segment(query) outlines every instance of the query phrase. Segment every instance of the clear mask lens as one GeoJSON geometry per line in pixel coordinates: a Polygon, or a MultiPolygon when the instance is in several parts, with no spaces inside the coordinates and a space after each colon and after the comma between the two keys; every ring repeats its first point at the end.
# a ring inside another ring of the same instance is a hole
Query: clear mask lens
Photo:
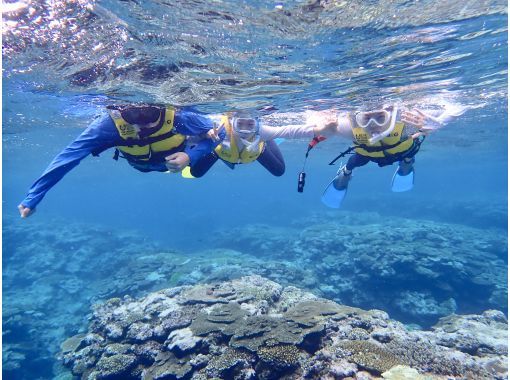
{"type": "Polygon", "coordinates": [[[257,132],[257,123],[256,119],[250,118],[234,118],[233,121],[233,129],[237,132],[243,134],[252,134],[256,132],[257,132]]]}
{"type": "Polygon", "coordinates": [[[390,120],[391,114],[386,110],[376,110],[378,111],[364,112],[360,112],[356,114],[356,121],[359,126],[363,128],[367,127],[372,123],[380,127],[385,125],[390,120]]]}

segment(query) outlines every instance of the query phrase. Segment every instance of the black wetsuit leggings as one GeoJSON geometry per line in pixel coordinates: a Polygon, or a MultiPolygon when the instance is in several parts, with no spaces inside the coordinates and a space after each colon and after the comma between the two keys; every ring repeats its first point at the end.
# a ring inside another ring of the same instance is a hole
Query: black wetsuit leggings
{"type": "Polygon", "coordinates": [[[368,162],[372,161],[378,163],[379,166],[384,166],[389,165],[395,162],[399,161],[399,162],[407,158],[413,158],[416,153],[416,151],[411,154],[402,156],[392,161],[386,159],[383,161],[368,157],[355,153],[349,158],[346,165],[346,169],[351,172],[354,168],[363,166],[367,164],[368,162]]]}
{"type": "MultiPolygon", "coordinates": [[[[263,151],[257,159],[260,164],[266,168],[269,172],[275,176],[280,176],[284,174],[285,170],[285,164],[284,159],[278,146],[273,140],[265,141],[265,146],[263,151]]],[[[195,165],[191,166],[191,174],[195,177],[201,177],[206,174],[209,169],[214,165],[219,158],[219,156],[213,151],[200,159],[195,165]]]]}

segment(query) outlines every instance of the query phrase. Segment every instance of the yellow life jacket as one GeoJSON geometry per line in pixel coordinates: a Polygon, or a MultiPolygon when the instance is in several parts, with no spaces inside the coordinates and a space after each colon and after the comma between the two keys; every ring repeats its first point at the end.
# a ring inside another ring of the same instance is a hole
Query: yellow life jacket
{"type": "Polygon", "coordinates": [[[403,137],[404,122],[397,122],[393,130],[388,136],[377,142],[372,144],[369,143],[370,135],[362,127],[357,127],[354,118],[351,118],[352,131],[354,136],[355,152],[363,156],[374,158],[381,158],[399,154],[408,151],[413,145],[413,137],[403,137]]]}
{"type": "Polygon", "coordinates": [[[131,161],[149,161],[151,157],[155,154],[162,157],[168,154],[175,152],[184,142],[187,137],[175,131],[174,124],[175,109],[169,107],[162,111],[158,120],[158,124],[162,126],[155,132],[146,137],[140,138],[136,128],[132,125],[125,121],[119,111],[115,110],[109,110],[110,115],[113,120],[121,138],[125,140],[126,145],[120,145],[116,147],[122,154],[127,159],[131,161]],[[163,122],[160,121],[164,118],[163,122]]]}
{"type": "Polygon", "coordinates": [[[262,141],[258,143],[258,149],[255,151],[250,151],[246,149],[239,151],[232,128],[229,117],[226,115],[222,117],[221,122],[225,128],[227,136],[215,149],[216,154],[223,160],[235,164],[252,162],[258,158],[263,151],[266,143],[262,141]]]}

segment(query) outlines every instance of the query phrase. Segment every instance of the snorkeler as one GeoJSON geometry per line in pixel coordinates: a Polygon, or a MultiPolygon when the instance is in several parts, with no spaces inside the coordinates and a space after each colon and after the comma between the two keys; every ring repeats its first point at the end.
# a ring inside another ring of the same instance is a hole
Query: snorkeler
{"type": "Polygon", "coordinates": [[[353,140],[353,145],[330,162],[331,166],[340,158],[348,154],[352,154],[345,165],[341,166],[336,175],[326,188],[321,199],[326,206],[333,208],[339,208],[345,196],[354,169],[365,165],[369,162],[375,162],[381,167],[398,162],[398,167],[393,176],[391,188],[395,192],[403,192],[411,190],[414,184],[414,169],[415,157],[425,137],[431,132],[440,128],[454,116],[458,116],[463,113],[464,109],[453,111],[448,109],[431,111],[426,112],[415,108],[409,109],[393,104],[374,110],[340,114],[337,119],[336,128],[321,131],[325,135],[338,135],[353,140]]]}
{"type": "MultiPolygon", "coordinates": [[[[90,124],[87,129],[60,153],[53,160],[41,176],[30,188],[26,197],[18,207],[22,219],[30,216],[48,191],[84,158],[90,154],[96,156],[107,149],[115,147],[114,159],[123,158],[133,167],[142,172],[179,172],[189,165],[194,165],[203,155],[212,151],[217,143],[205,137],[207,133],[213,126],[212,120],[206,116],[187,108],[178,109],[171,107],[144,105],[108,106],[108,112],[90,124]],[[187,136],[197,136],[198,140],[193,144],[188,143],[187,136]]],[[[225,134],[221,131],[221,137],[225,134]]]]}
{"type": "Polygon", "coordinates": [[[318,136],[322,129],[334,127],[326,123],[305,125],[290,125],[279,127],[272,127],[262,124],[259,119],[242,112],[235,112],[221,116],[214,128],[209,131],[208,135],[212,139],[220,142],[215,150],[205,155],[195,163],[191,165],[191,174],[195,177],[201,177],[220,159],[233,170],[235,165],[251,163],[256,160],[274,176],[282,176],[285,171],[285,162],[277,143],[274,139],[292,139],[307,138],[318,136]],[[224,138],[219,138],[218,133],[223,131],[227,132],[224,138]]]}

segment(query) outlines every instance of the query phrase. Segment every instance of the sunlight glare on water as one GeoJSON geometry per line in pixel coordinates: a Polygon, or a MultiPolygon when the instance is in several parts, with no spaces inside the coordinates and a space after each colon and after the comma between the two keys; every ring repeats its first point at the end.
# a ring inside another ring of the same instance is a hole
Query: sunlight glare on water
{"type": "Polygon", "coordinates": [[[211,108],[234,107],[253,108],[275,106],[282,110],[296,110],[319,101],[342,107],[355,106],[378,98],[415,100],[444,91],[455,92],[461,102],[477,105],[506,98],[506,45],[500,42],[506,31],[506,1],[421,1],[413,2],[391,1],[365,2],[327,1],[247,2],[227,1],[156,1],[146,2],[124,1],[82,1],[23,2],[4,4],[4,77],[13,80],[22,76],[34,91],[58,91],[64,94],[100,93],[123,101],[138,100],[178,104],[206,104],[211,108]]]}

